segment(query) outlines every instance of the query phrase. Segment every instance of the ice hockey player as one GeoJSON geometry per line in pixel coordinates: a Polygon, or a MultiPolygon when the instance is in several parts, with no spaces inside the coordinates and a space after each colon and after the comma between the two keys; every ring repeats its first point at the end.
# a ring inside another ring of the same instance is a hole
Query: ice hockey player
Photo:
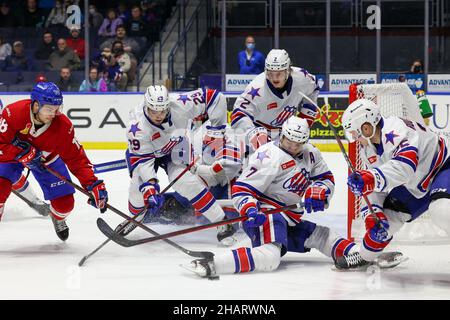
{"type": "MultiPolygon", "coordinates": [[[[194,124],[199,124],[209,119],[212,126],[220,126],[226,123],[226,103],[224,95],[214,90],[198,90],[171,98],[165,86],[149,86],[146,91],[143,102],[130,112],[130,119],[127,131],[129,145],[126,155],[131,178],[129,190],[129,212],[136,217],[136,221],[142,221],[147,213],[144,209],[147,205],[150,214],[156,213],[163,204],[163,197],[159,194],[160,190],[156,170],[161,166],[166,172],[170,181],[180,174],[192,160],[191,145],[190,141],[186,143],[188,119],[194,119],[194,124]],[[180,158],[180,151],[184,150],[183,154],[180,158]],[[184,149],[179,146],[185,145],[184,149]]],[[[208,189],[197,176],[188,171],[180,179],[172,188],[181,195],[188,199],[193,207],[210,221],[215,222],[225,218],[224,212],[208,189]]],[[[124,221],[118,228],[122,229],[122,234],[129,234],[137,225],[124,221]]]]}
{"type": "Polygon", "coordinates": [[[358,140],[361,146],[360,153],[366,168],[351,174],[348,179],[348,184],[352,192],[356,195],[367,195],[373,209],[380,222],[369,211],[367,206],[362,209],[362,217],[365,222],[366,232],[364,236],[360,259],[348,259],[342,258],[338,262],[340,268],[352,268],[360,266],[372,261],[380,255],[393,238],[396,232],[407,222],[412,222],[427,210],[433,222],[450,234],[450,218],[449,214],[450,200],[450,156],[449,151],[450,143],[448,139],[433,132],[423,125],[394,116],[387,118],[382,117],[379,107],[372,101],[365,99],[359,99],[350,104],[343,114],[343,127],[350,142],[358,140]]]}
{"type": "Polygon", "coordinates": [[[51,215],[55,230],[59,238],[64,241],[69,237],[69,230],[65,220],[74,207],[74,188],[51,174],[44,168],[47,166],[69,179],[70,177],[67,168],[74,174],[91,196],[88,202],[102,212],[106,211],[107,193],[103,181],[97,179],[93,172],[93,168],[82,147],[75,138],[73,124],[61,111],[63,103],[63,97],[59,89],[53,82],[39,82],[32,88],[31,99],[20,100],[5,107],[0,118],[0,202],[2,210],[4,204],[11,192],[12,184],[19,179],[25,166],[29,168],[40,185],[44,194],[44,198],[50,201],[51,215]]]}
{"type": "Polygon", "coordinates": [[[272,49],[265,59],[265,72],[260,74],[253,79],[243,92],[236,100],[231,117],[231,126],[242,134],[246,134],[247,143],[250,147],[249,153],[254,152],[259,146],[267,142],[269,138],[277,138],[283,123],[292,116],[297,114],[302,118],[306,118],[310,127],[319,113],[313,105],[302,101],[303,97],[299,94],[299,90],[316,103],[319,92],[315,77],[304,69],[291,66],[291,61],[287,52],[280,49],[272,49]]]}
{"type": "MultiPolygon", "coordinates": [[[[232,133],[233,130],[227,125],[223,125],[215,127],[206,124],[205,130],[198,133],[202,134],[201,145],[197,146],[197,138],[194,142],[194,150],[200,150],[201,158],[190,170],[193,174],[197,175],[212,194],[216,200],[226,200],[231,198],[231,186],[237,177],[242,167],[242,163],[241,154],[237,139],[232,133]]],[[[164,194],[164,204],[158,212],[158,214],[164,217],[174,217],[179,223],[188,222],[196,222],[192,219],[194,216],[194,209],[190,204],[188,200],[175,192],[164,194]]],[[[227,225],[219,226],[218,239],[223,245],[228,246],[232,245],[237,239],[232,236],[235,232],[233,225],[227,225]]],[[[239,215],[231,204],[221,205],[228,219],[239,215]]]]}
{"type": "Polygon", "coordinates": [[[319,150],[307,142],[309,138],[309,128],[307,120],[292,116],[283,123],[280,140],[272,141],[260,147],[250,157],[248,165],[234,184],[232,197],[237,210],[248,217],[244,222],[243,228],[251,240],[253,248],[241,247],[216,256],[212,260],[198,259],[191,262],[190,269],[203,278],[221,274],[257,271],[272,271],[278,268],[282,256],[288,251],[302,253],[314,248],[334,259],[340,256],[352,253],[358,250],[354,243],[340,237],[327,227],[321,226],[301,219],[303,208],[269,215],[264,214],[263,209],[275,208],[298,203],[304,198],[304,208],[308,213],[322,211],[329,205],[334,189],[334,178],[323,159],[319,150]]]}
{"type": "MultiPolygon", "coordinates": [[[[31,207],[42,216],[48,216],[50,213],[50,208],[49,204],[43,201],[38,197],[33,189],[29,183],[26,176],[22,174],[18,180],[12,184],[12,189],[20,195],[27,203],[31,207]]],[[[3,105],[0,99],[0,114],[3,109],[3,105]]],[[[1,219],[4,208],[0,208],[0,221],[1,219]]]]}

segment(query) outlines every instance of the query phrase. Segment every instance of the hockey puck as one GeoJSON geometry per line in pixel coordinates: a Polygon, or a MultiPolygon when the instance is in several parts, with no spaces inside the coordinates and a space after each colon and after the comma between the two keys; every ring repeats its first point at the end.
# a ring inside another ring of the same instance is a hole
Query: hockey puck
{"type": "Polygon", "coordinates": [[[220,280],[220,277],[218,276],[210,276],[209,275],[208,280],[220,280]]]}

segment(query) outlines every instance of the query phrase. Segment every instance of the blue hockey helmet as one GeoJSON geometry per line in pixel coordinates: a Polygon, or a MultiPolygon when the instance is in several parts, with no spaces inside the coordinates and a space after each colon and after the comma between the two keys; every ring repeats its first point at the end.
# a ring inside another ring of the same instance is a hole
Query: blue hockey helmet
{"type": "Polygon", "coordinates": [[[38,102],[40,109],[44,105],[50,105],[59,106],[63,104],[63,97],[61,92],[57,85],[51,82],[40,82],[35,84],[31,92],[31,100],[38,102]]]}

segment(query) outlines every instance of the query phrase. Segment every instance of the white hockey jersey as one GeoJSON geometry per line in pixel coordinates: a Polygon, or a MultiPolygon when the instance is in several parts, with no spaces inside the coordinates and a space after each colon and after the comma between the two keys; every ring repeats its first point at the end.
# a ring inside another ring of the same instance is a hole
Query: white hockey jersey
{"type": "Polygon", "coordinates": [[[299,116],[306,119],[311,126],[318,113],[315,107],[304,100],[304,99],[298,92],[302,92],[316,103],[319,92],[319,88],[316,82],[316,78],[305,70],[297,67],[292,67],[292,71],[287,83],[287,90],[280,94],[271,84],[266,78],[265,73],[261,73],[253,79],[242,94],[236,100],[231,117],[231,126],[236,129],[241,129],[244,133],[258,126],[262,126],[269,130],[280,129],[283,123],[290,117],[300,112],[299,116]]]}
{"type": "Polygon", "coordinates": [[[201,89],[181,94],[170,94],[170,114],[164,123],[160,125],[154,125],[148,116],[144,103],[139,105],[129,113],[129,123],[127,129],[128,148],[126,155],[130,175],[137,174],[145,181],[158,178],[154,169],[155,159],[171,154],[175,147],[183,154],[175,153],[173,154],[188,163],[192,160],[190,144],[187,138],[191,128],[187,128],[189,124],[189,119],[193,120],[193,125],[198,124],[209,119],[213,125],[221,125],[226,123],[226,104],[225,97],[219,92],[215,90],[202,90],[201,89]]]}
{"type": "Polygon", "coordinates": [[[234,179],[235,179],[242,168],[242,162],[243,154],[241,151],[242,147],[238,145],[239,140],[233,135],[234,130],[233,130],[227,125],[223,139],[215,139],[211,141],[208,137],[203,137],[201,148],[194,148],[194,150],[201,150],[201,158],[200,162],[205,165],[211,166],[214,173],[203,172],[200,176],[205,182],[212,181],[216,183],[206,183],[210,186],[220,185],[223,186],[230,183],[234,179]],[[207,177],[203,176],[207,173],[207,177]]]}
{"type": "MultiPolygon", "coordinates": [[[[322,157],[320,151],[311,144],[305,144],[302,153],[295,158],[278,147],[279,141],[277,140],[268,143],[260,147],[250,157],[248,166],[243,171],[235,183],[232,189],[232,196],[234,205],[241,214],[245,214],[249,207],[279,207],[299,203],[302,199],[307,188],[312,185],[316,185],[327,188],[330,192],[328,199],[331,199],[334,191],[334,179],[332,174],[322,157]]],[[[301,215],[304,209],[298,209],[294,211],[284,211],[283,216],[290,225],[294,225],[300,221],[301,215]]]]}
{"type": "Polygon", "coordinates": [[[360,154],[364,164],[375,176],[375,188],[373,193],[368,196],[375,206],[382,208],[384,200],[389,192],[396,187],[402,185],[416,198],[421,198],[426,195],[433,179],[449,156],[450,141],[446,137],[440,136],[421,124],[396,117],[382,118],[381,143],[377,145],[360,146],[360,154]]]}

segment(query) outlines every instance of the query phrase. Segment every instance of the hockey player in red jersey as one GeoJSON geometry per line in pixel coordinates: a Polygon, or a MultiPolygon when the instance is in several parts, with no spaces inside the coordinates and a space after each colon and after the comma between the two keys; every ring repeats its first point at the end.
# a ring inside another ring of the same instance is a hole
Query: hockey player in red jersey
{"type": "Polygon", "coordinates": [[[40,185],[44,194],[44,198],[50,201],[51,207],[51,216],[55,230],[59,238],[64,241],[69,237],[69,230],[64,220],[74,208],[74,188],[54,176],[46,170],[45,166],[51,168],[70,180],[68,168],[78,179],[83,187],[92,195],[88,202],[102,212],[106,211],[108,196],[104,183],[94,175],[93,167],[74,135],[74,128],[71,122],[61,111],[63,99],[60,89],[52,82],[40,82],[35,85],[31,93],[31,99],[21,100],[6,106],[2,112],[0,119],[0,215],[3,211],[5,203],[11,192],[12,184],[19,179],[25,166],[29,168],[40,185]]]}

